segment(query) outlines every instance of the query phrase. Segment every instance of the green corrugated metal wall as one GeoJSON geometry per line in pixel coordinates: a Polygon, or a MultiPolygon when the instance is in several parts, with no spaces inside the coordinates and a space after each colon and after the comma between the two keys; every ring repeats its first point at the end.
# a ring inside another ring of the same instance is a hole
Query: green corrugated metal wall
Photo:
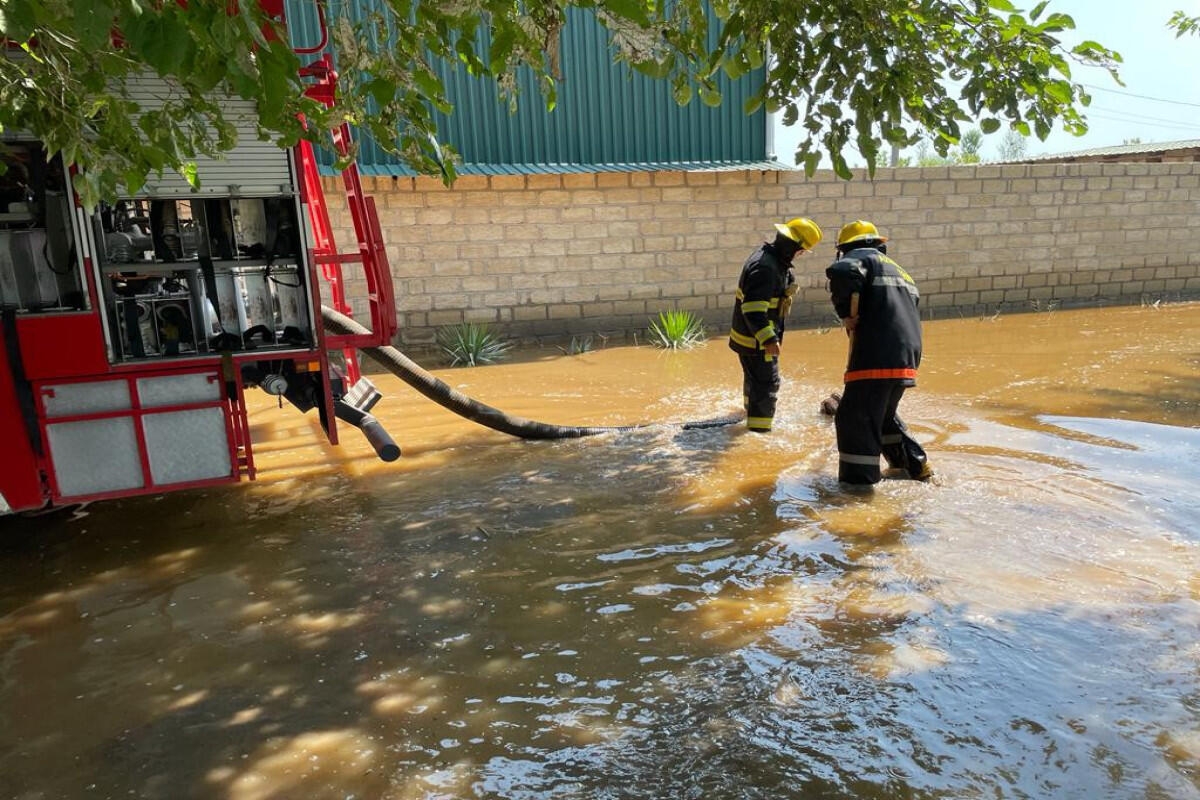
{"type": "MultiPolygon", "coordinates": [[[[520,81],[521,100],[514,115],[500,99],[494,83],[469,77],[464,70],[443,65],[440,73],[456,111],[449,115],[437,115],[439,135],[463,156],[463,173],[502,173],[552,169],[569,171],[601,165],[763,162],[766,158],[766,115],[763,110],[749,116],[743,113],[744,102],[764,79],[761,69],[734,83],[721,76],[724,102],[719,108],[709,108],[696,99],[684,108],[674,102],[668,82],[651,80],[613,63],[606,32],[589,12],[571,8],[562,41],[563,83],[559,86],[558,107],[549,113],[536,85],[526,73],[520,81]]],[[[320,39],[314,0],[289,0],[287,11],[294,46],[313,46],[320,39]]],[[[413,174],[368,138],[361,142],[359,167],[368,174],[413,174]]],[[[349,12],[356,17],[383,10],[383,0],[351,0],[349,12]]],[[[332,17],[344,3],[330,3],[332,17]]]]}

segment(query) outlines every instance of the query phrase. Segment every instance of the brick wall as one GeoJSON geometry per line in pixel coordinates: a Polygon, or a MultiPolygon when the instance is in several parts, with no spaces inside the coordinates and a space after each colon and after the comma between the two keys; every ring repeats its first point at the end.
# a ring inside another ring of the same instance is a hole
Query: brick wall
{"type": "MultiPolygon", "coordinates": [[[[732,293],[743,260],[759,242],[772,236],[771,223],[802,215],[813,217],[825,230],[826,242],[796,264],[800,290],[791,318],[795,325],[829,324],[833,320],[822,276],[839,226],[854,218],[872,219],[891,239],[888,252],[918,280],[926,317],[1022,312],[1045,306],[1200,297],[1200,250],[1192,241],[1200,227],[1200,163],[1130,164],[1053,164],[883,169],[871,180],[840,181],[828,171],[806,178],[801,172],[659,172],[463,177],[450,189],[432,178],[364,178],[365,188],[376,197],[395,283],[402,346],[418,349],[430,345],[437,327],[465,321],[489,322],[497,330],[528,343],[596,334],[627,342],[664,308],[685,308],[703,315],[714,335],[726,329],[732,293]]],[[[354,238],[334,180],[326,188],[340,247],[351,248],[354,238]]],[[[347,269],[350,294],[361,292],[361,281],[347,269]]]]}

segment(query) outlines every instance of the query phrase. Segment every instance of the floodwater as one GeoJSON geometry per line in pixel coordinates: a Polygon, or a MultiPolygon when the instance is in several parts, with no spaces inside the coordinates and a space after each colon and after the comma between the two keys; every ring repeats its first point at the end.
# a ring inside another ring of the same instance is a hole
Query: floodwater
{"type": "MultiPolygon", "coordinates": [[[[520,442],[449,415],[387,375],[378,412],[406,453],[396,464],[380,464],[352,428],[339,448],[319,442],[314,421],[262,398],[253,411],[260,481],[233,487],[105,503],[74,512],[0,521],[0,796],[7,798],[399,798],[1200,798],[1200,303],[929,321],[922,379],[901,409],[939,474],[931,484],[889,479],[870,493],[838,488],[832,425],[816,409],[838,383],[846,340],[838,330],[790,332],[784,345],[784,393],[774,434],[662,427],[561,442],[520,442]]],[[[719,338],[688,354],[622,347],[569,356],[550,349],[501,366],[440,371],[457,388],[514,414],[551,422],[600,425],[707,418],[739,407],[740,377],[733,354],[719,338]]]]}

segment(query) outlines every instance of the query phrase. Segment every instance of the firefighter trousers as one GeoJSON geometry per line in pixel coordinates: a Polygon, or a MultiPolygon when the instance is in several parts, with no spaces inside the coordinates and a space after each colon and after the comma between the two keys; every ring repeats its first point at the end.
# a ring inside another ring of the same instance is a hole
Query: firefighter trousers
{"type": "Polygon", "coordinates": [[[747,426],[751,431],[766,432],[772,428],[781,381],[777,358],[758,353],[754,355],[738,354],[743,374],[743,383],[744,405],[747,416],[747,426]]]}
{"type": "Polygon", "coordinates": [[[847,383],[835,416],[835,424],[839,457],[839,481],[855,484],[873,484],[881,481],[880,458],[881,454],[891,468],[905,470],[911,478],[924,479],[930,474],[925,451],[910,435],[896,412],[907,386],[900,380],[863,380],[847,383]]]}

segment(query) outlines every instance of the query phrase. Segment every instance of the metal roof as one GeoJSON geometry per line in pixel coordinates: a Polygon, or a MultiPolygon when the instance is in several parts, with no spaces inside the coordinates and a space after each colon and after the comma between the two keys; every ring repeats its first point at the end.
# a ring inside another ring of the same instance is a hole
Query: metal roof
{"type": "MultiPolygon", "coordinates": [[[[599,173],[665,171],[702,172],[757,171],[794,171],[800,169],[778,161],[766,160],[711,162],[691,161],[583,164],[539,163],[523,164],[462,164],[457,169],[458,175],[511,175],[599,173]]],[[[365,175],[380,176],[417,176],[415,172],[400,165],[360,164],[360,172],[365,175]]],[[[333,168],[321,165],[322,174],[335,174],[333,168]]]]}
{"type": "Polygon", "coordinates": [[[1175,150],[1200,149],[1200,139],[1191,139],[1166,142],[1137,143],[1052,154],[1025,157],[1008,163],[1026,163],[1036,161],[1067,161],[1079,159],[1095,159],[1164,153],[1175,150]]]}
{"type": "MultiPolygon", "coordinates": [[[[517,79],[520,101],[514,114],[499,96],[495,82],[470,76],[453,64],[433,62],[455,108],[451,115],[434,113],[440,139],[460,153],[459,174],[507,174],[660,169],[788,169],[767,159],[768,117],[764,108],[747,115],[743,106],[765,80],[765,70],[760,68],[735,81],[722,74],[717,78],[724,102],[711,108],[696,98],[682,108],[673,99],[671,82],[651,79],[614,62],[608,33],[591,11],[571,7],[561,39],[562,82],[558,85],[557,108],[548,112],[531,70],[521,69],[517,79]]],[[[360,135],[358,165],[366,174],[406,176],[416,174],[368,136],[360,135]]],[[[321,39],[314,4],[310,0],[288,0],[289,29],[294,45],[311,45],[321,39]]],[[[358,20],[374,14],[391,15],[385,0],[329,0],[329,17],[344,13],[358,20]]],[[[318,156],[324,167],[334,163],[328,153],[318,156]]]]}

